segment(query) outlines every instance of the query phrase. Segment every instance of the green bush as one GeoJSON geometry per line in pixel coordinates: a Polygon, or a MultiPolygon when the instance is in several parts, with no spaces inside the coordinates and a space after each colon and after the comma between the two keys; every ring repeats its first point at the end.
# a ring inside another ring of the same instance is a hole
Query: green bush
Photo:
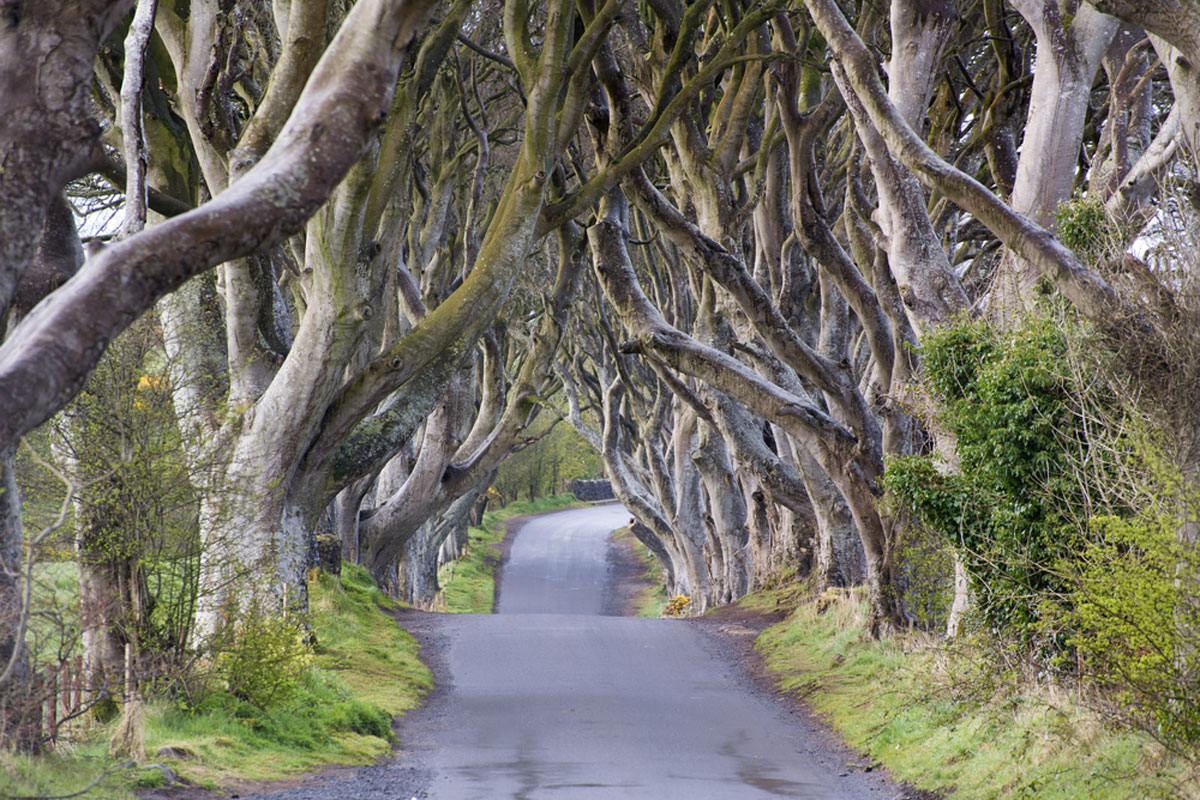
{"type": "Polygon", "coordinates": [[[213,676],[232,695],[260,709],[265,709],[292,696],[299,689],[312,662],[312,657],[308,634],[303,625],[290,617],[280,617],[251,608],[217,636],[217,654],[213,662],[213,676]]]}
{"type": "Polygon", "coordinates": [[[927,631],[944,630],[954,593],[954,550],[949,540],[910,517],[902,527],[897,545],[899,556],[897,563],[901,572],[902,592],[906,611],[919,629],[927,631]]]}
{"type": "Polygon", "coordinates": [[[1153,499],[1142,512],[1131,518],[1099,516],[1092,520],[1092,538],[1078,559],[1065,566],[1071,582],[1070,600],[1058,609],[1074,632],[1072,643],[1077,649],[1081,669],[1109,691],[1115,702],[1110,711],[1166,741],[1200,741],[1200,602],[1200,554],[1181,532],[1200,523],[1200,497],[1154,458],[1152,473],[1169,477],[1153,491],[1153,499]]]}
{"type": "Polygon", "coordinates": [[[1056,224],[1058,237],[1084,260],[1094,263],[1101,259],[1112,242],[1113,232],[1109,224],[1103,203],[1098,199],[1077,197],[1067,202],[1061,203],[1055,213],[1056,224]]]}
{"type": "Polygon", "coordinates": [[[1067,647],[1063,633],[1043,620],[1042,601],[1068,593],[1058,568],[1079,548],[1094,494],[1088,485],[1097,475],[1078,470],[1079,454],[1089,448],[1085,409],[1108,402],[1102,395],[1089,398],[1067,368],[1069,339],[1058,321],[1047,317],[1031,319],[1014,331],[1002,332],[978,320],[961,322],[929,337],[922,347],[925,377],[943,404],[939,422],[954,436],[961,472],[949,475],[930,455],[889,459],[884,485],[893,503],[958,551],[970,575],[979,617],[991,631],[1009,633],[1051,655],[1067,647]]]}

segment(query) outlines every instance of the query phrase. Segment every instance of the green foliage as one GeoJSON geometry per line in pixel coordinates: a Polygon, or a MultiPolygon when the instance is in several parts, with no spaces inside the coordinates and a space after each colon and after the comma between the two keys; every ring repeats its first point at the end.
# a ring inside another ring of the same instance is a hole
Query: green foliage
{"type": "Polygon", "coordinates": [[[951,474],[929,456],[891,459],[884,482],[893,503],[959,551],[971,577],[978,615],[998,642],[1014,636],[1019,649],[1039,657],[1042,665],[1080,670],[1106,691],[1101,697],[1109,720],[1135,724],[1167,743],[1200,741],[1200,602],[1200,560],[1191,531],[1200,525],[1200,496],[1158,452],[1147,436],[1131,436],[1116,429],[1141,430],[1101,381],[1092,378],[1103,366],[1097,358],[1080,365],[1068,338],[1079,333],[1042,317],[1004,335],[978,322],[961,323],[928,339],[925,364],[929,383],[945,403],[940,421],[954,437],[961,470],[951,474]]]}
{"type": "MultiPolygon", "coordinates": [[[[144,661],[164,673],[189,658],[183,645],[188,639],[198,577],[199,547],[197,500],[175,418],[158,328],[149,320],[138,321],[113,342],[79,394],[64,412],[27,439],[46,463],[58,463],[63,477],[53,476],[22,448],[18,474],[23,496],[31,501],[24,521],[35,528],[46,524],[66,491],[64,477],[71,485],[74,512],[60,533],[33,556],[46,562],[59,562],[77,577],[76,559],[90,572],[92,590],[108,596],[88,598],[90,603],[106,608],[113,635],[124,641],[136,640],[144,661]]],[[[78,653],[79,616],[95,615],[96,608],[78,608],[78,586],[71,586],[71,604],[61,602],[59,589],[49,589],[37,598],[38,642],[47,660],[56,661],[78,653]]]]}
{"type": "Polygon", "coordinates": [[[1103,203],[1098,199],[1090,197],[1076,197],[1069,201],[1061,203],[1055,213],[1058,237],[1084,260],[1094,263],[1102,258],[1111,241],[1112,234],[1103,203]]]}
{"type": "Polygon", "coordinates": [[[280,617],[252,606],[239,614],[236,621],[218,633],[214,649],[218,651],[213,663],[213,676],[233,696],[259,709],[266,709],[294,696],[304,680],[311,662],[311,655],[304,626],[299,621],[287,616],[280,617]]]}
{"type": "Polygon", "coordinates": [[[998,344],[996,332],[987,325],[963,321],[946,328],[927,338],[920,349],[926,376],[931,386],[941,397],[950,402],[960,401],[976,393],[978,378],[983,365],[990,359],[998,344]]]}
{"type": "Polygon", "coordinates": [[[165,774],[160,770],[151,768],[149,769],[139,769],[134,780],[134,785],[139,789],[147,789],[158,788],[166,784],[165,774]]]}
{"type": "Polygon", "coordinates": [[[47,798],[80,796],[86,798],[103,798],[107,800],[137,800],[131,787],[136,784],[138,770],[131,768],[118,768],[107,757],[105,745],[63,748],[34,755],[19,753],[7,748],[0,749],[0,798],[47,798]],[[77,794],[87,786],[93,787],[84,794],[77,794]]]}
{"type": "Polygon", "coordinates": [[[899,555],[897,560],[902,576],[903,597],[906,611],[922,631],[944,630],[954,594],[954,550],[949,540],[924,526],[915,522],[903,527],[897,546],[899,555]]]}
{"type": "Polygon", "coordinates": [[[384,597],[363,568],[348,564],[342,580],[316,572],[310,581],[311,628],[306,629],[293,619],[245,622],[237,626],[243,650],[223,652],[217,659],[229,680],[228,690],[213,691],[194,708],[171,705],[147,716],[147,746],[170,744],[196,753],[201,763],[182,762],[181,767],[193,780],[212,775],[222,781],[237,776],[258,779],[331,762],[367,763],[387,752],[393,740],[391,717],[413,707],[433,684],[428,670],[418,661],[416,643],[375,601],[384,597]],[[280,677],[261,674],[275,670],[280,677]]]}
{"type": "MultiPolygon", "coordinates": [[[[238,697],[217,684],[191,705],[151,691],[145,710],[145,736],[148,753],[169,746],[190,755],[171,764],[186,780],[213,789],[230,782],[273,779],[335,763],[369,764],[388,754],[394,741],[391,718],[415,706],[432,685],[431,673],[417,658],[418,644],[381,606],[392,607],[362,568],[348,564],[341,580],[320,572],[310,576],[310,624],[317,644],[294,648],[297,626],[270,624],[250,627],[271,632],[263,638],[289,650],[291,661],[307,659],[308,664],[289,693],[277,693],[265,708],[238,697]]],[[[54,796],[72,794],[114,764],[108,753],[109,726],[96,725],[67,747],[39,756],[21,756],[0,750],[0,796],[54,796]]],[[[116,770],[88,796],[133,800],[131,788],[162,773],[127,770],[116,770]]]]}
{"type": "MultiPolygon", "coordinates": [[[[375,583],[369,571],[363,566],[347,561],[342,563],[342,567],[340,579],[341,593],[334,593],[333,597],[344,598],[344,602],[339,604],[339,610],[349,614],[364,607],[376,606],[386,609],[394,609],[395,603],[375,583]]],[[[317,573],[319,580],[332,580],[332,578],[324,573],[317,573]]]]}
{"type": "Polygon", "coordinates": [[[573,428],[564,422],[560,422],[548,430],[548,424],[537,423],[531,433],[535,435],[542,434],[541,438],[505,459],[499,469],[493,485],[500,493],[504,501],[511,502],[523,496],[529,500],[562,492],[573,480],[595,478],[603,475],[599,457],[573,428]]]}
{"type": "Polygon", "coordinates": [[[417,704],[421,695],[432,686],[432,675],[417,657],[418,646],[414,638],[396,624],[388,612],[396,606],[374,583],[368,571],[360,566],[344,562],[340,580],[323,572],[314,572],[309,582],[312,631],[316,640],[312,663],[324,673],[336,675],[348,686],[354,697],[374,705],[393,715],[403,713],[417,704]]]}
{"type": "Polygon", "coordinates": [[[1039,640],[1052,654],[1066,645],[1061,633],[1042,623],[1042,600],[1063,595],[1067,591],[1057,567],[1078,548],[1089,510],[1088,477],[1075,468],[1079,454],[1088,450],[1088,433],[1083,409],[1097,398],[1086,398],[1067,368],[1068,336],[1057,321],[1045,317],[1031,319],[1018,329],[1002,334],[982,322],[963,321],[929,337],[922,349],[927,380],[944,404],[940,421],[955,439],[961,472],[950,474],[929,456],[890,459],[884,483],[894,502],[959,551],[969,572],[980,615],[990,630],[1014,633],[1025,641],[1039,640]]]}
{"type": "Polygon", "coordinates": [[[1157,458],[1150,458],[1152,474],[1167,478],[1156,486],[1152,501],[1135,517],[1096,516],[1092,521],[1093,537],[1079,558],[1063,566],[1072,581],[1069,601],[1060,607],[1065,623],[1073,629],[1081,667],[1116,700],[1110,711],[1165,741],[1200,742],[1200,601],[1200,557],[1191,533],[1200,523],[1200,496],[1157,458]]]}
{"type": "MultiPolygon", "coordinates": [[[[1140,731],[1105,731],[1098,716],[1060,685],[997,674],[996,664],[964,645],[949,651],[921,634],[901,635],[880,641],[864,637],[867,606],[860,592],[853,591],[834,598],[821,613],[815,603],[805,603],[786,620],[763,633],[756,642],[783,689],[803,698],[806,705],[827,719],[870,764],[882,764],[895,777],[925,789],[966,800],[1025,798],[1040,800],[1136,800],[1195,797],[1200,789],[1186,759],[1172,757],[1140,731]]],[[[738,603],[771,611],[778,606],[751,595],[738,603]]]]}

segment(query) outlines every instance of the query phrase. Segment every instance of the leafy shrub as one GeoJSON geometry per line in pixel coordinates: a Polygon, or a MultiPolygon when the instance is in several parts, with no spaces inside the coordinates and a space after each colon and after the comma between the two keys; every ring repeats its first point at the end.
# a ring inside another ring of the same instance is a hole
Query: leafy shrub
{"type": "Polygon", "coordinates": [[[1050,655],[1066,647],[1065,635],[1043,620],[1042,601],[1068,592],[1058,568],[1078,548],[1090,509],[1092,475],[1079,472],[1076,462],[1089,445],[1084,409],[1106,398],[1088,397],[1067,369],[1068,336],[1053,319],[1038,318],[1011,332],[1001,332],[982,322],[963,321],[929,337],[921,349],[926,378],[944,404],[939,422],[954,436],[961,472],[947,475],[930,455],[890,459],[883,483],[893,502],[956,549],[970,574],[978,615],[991,631],[1013,633],[1028,644],[1035,641],[1050,655]]]}
{"type": "Polygon", "coordinates": [[[311,651],[307,633],[302,624],[287,616],[280,617],[251,608],[217,636],[218,652],[213,662],[213,675],[230,694],[260,709],[265,709],[292,696],[299,689],[311,662],[311,651]]]}
{"type": "Polygon", "coordinates": [[[691,596],[681,594],[673,597],[668,603],[664,611],[667,616],[678,617],[686,614],[691,602],[691,596]]]}
{"type": "Polygon", "coordinates": [[[1073,644],[1077,649],[1081,668],[1116,699],[1111,711],[1165,741],[1200,741],[1200,602],[1200,554],[1181,532],[1200,524],[1200,495],[1154,459],[1152,473],[1167,476],[1144,511],[1131,518],[1099,516],[1092,520],[1093,537],[1079,558],[1069,565],[1071,585],[1069,600],[1061,609],[1066,623],[1074,630],[1073,644]]]}
{"type": "Polygon", "coordinates": [[[1098,199],[1077,197],[1067,202],[1061,203],[1055,213],[1057,232],[1060,239],[1086,261],[1094,263],[1101,259],[1111,244],[1112,234],[1103,203],[1098,199]]]}
{"type": "Polygon", "coordinates": [[[954,593],[954,551],[949,540],[909,516],[908,523],[903,526],[897,544],[902,594],[906,611],[917,627],[925,631],[944,630],[954,593]]]}

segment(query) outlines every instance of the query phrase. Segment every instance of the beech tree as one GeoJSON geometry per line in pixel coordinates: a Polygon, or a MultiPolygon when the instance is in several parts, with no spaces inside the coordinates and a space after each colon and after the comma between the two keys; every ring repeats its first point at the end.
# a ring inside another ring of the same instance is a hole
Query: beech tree
{"type": "MultiPolygon", "coordinates": [[[[280,5],[274,20],[255,6],[234,20],[227,9],[199,4],[157,9],[158,91],[171,91],[178,104],[150,121],[147,138],[169,157],[151,160],[150,174],[188,199],[215,198],[108,246],[73,279],[12,328],[2,350],[6,449],[69,397],[94,363],[102,344],[159,297],[213,264],[219,264],[229,365],[226,404],[218,411],[196,387],[208,378],[214,351],[184,328],[204,321],[205,284],[192,282],[160,309],[184,433],[196,452],[220,452],[223,466],[210,474],[204,500],[206,606],[198,619],[201,632],[212,629],[230,591],[253,567],[266,567],[257,600],[277,606],[289,594],[302,600],[304,539],[299,514],[319,512],[338,487],[369,468],[370,460],[338,459],[341,446],[386,397],[408,384],[410,392],[387,419],[397,449],[441,395],[503,303],[531,242],[547,181],[558,121],[569,128],[573,118],[556,119],[571,46],[587,49],[596,36],[571,39],[574,16],[564,6],[551,13],[538,53],[528,46],[524,66],[527,126],[505,193],[454,298],[350,372],[387,267],[370,233],[389,212],[393,183],[412,163],[402,159],[428,75],[422,58],[441,58],[468,5],[461,2],[425,42],[409,83],[394,91],[407,47],[433,6],[357,3],[324,50],[325,4],[280,5]],[[305,240],[285,242],[301,254],[297,298],[304,308],[294,342],[278,355],[259,344],[260,327],[282,331],[272,263],[244,259],[302,232],[305,240]],[[255,98],[252,83],[264,73],[252,56],[270,60],[272,47],[252,52],[248,40],[273,22],[284,45],[272,78],[255,98]],[[307,478],[306,507],[291,499],[299,477],[307,478]],[[364,150],[392,161],[385,169],[358,160],[364,150]],[[171,160],[171,136],[188,144],[184,157],[171,160]],[[200,174],[188,185],[188,152],[194,153],[200,174]],[[306,219],[333,193],[334,198],[303,232],[306,219]],[[381,137],[377,128],[391,110],[393,123],[381,137]],[[264,307],[277,317],[260,326],[264,307]],[[245,92],[259,102],[247,110],[245,92]]],[[[20,540],[15,491],[8,490],[4,554],[15,568],[20,540]]],[[[506,28],[526,45],[532,20],[525,9],[506,28]]],[[[55,33],[56,17],[38,14],[17,23],[55,33]]],[[[70,112],[82,114],[90,81],[81,74],[70,112]]],[[[90,66],[100,41],[93,39],[73,55],[90,66]]],[[[6,572],[6,606],[15,606],[15,569],[6,572]]],[[[83,118],[89,149],[97,149],[97,125],[83,118]]],[[[14,276],[23,274],[19,253],[5,265],[14,276]]],[[[372,458],[388,455],[385,441],[372,458]]],[[[178,212],[180,202],[159,204],[178,212]]]]}
{"type": "MultiPolygon", "coordinates": [[[[1130,26],[1163,20],[1149,13],[1085,5],[895,2],[885,17],[865,3],[848,20],[834,3],[817,2],[755,20],[756,8],[657,6],[649,23],[623,18],[610,39],[613,62],[596,65],[605,103],[592,114],[596,160],[609,171],[646,138],[630,121],[649,118],[659,109],[689,104],[689,111],[664,136],[663,154],[622,178],[621,195],[609,194],[589,235],[597,277],[625,332],[615,372],[576,370],[577,396],[588,386],[612,428],[593,432],[622,500],[637,514],[679,591],[708,592],[721,548],[696,533],[699,518],[712,530],[745,525],[745,511],[727,505],[730,490],[699,492],[692,462],[713,464],[702,451],[714,435],[723,440],[746,500],[772,485],[775,504],[790,494],[780,476],[798,475],[812,509],[837,509],[820,494],[827,480],[851,513],[860,538],[876,631],[905,620],[896,560],[897,527],[877,502],[884,455],[935,448],[953,470],[955,442],[933,422],[909,416],[920,338],[981,307],[1003,324],[1012,324],[1045,279],[1113,341],[1127,342],[1132,374],[1178,350],[1164,344],[1163,317],[1145,298],[1174,290],[1142,267],[1133,286],[1111,278],[1112,265],[1088,265],[1053,236],[1057,209],[1079,189],[1089,187],[1131,241],[1156,212],[1145,201],[1161,191],[1159,178],[1194,168],[1187,143],[1187,81],[1177,59],[1164,80],[1145,54],[1151,45],[1169,56],[1169,43],[1130,26]],[[623,356],[641,358],[671,387],[676,407],[636,388],[623,356]],[[732,64],[721,64],[722,48],[739,35],[746,43],[732,64]],[[645,451],[663,429],[676,438],[674,450],[645,451]],[[675,79],[666,97],[653,94],[655,69],[675,79]],[[731,406],[759,421],[739,428],[728,417],[731,406]],[[643,59],[620,61],[621,53],[649,51],[643,59]],[[1093,103],[1099,77],[1106,103],[1093,103]],[[707,576],[694,574],[707,557],[707,576]],[[740,26],[759,25],[752,37],[740,26]]],[[[818,553],[831,553],[825,524],[817,517],[818,553]]],[[[1171,5],[1178,29],[1187,30],[1187,6],[1171,5]]],[[[959,569],[957,610],[966,598],[966,577],[959,569]]]]}

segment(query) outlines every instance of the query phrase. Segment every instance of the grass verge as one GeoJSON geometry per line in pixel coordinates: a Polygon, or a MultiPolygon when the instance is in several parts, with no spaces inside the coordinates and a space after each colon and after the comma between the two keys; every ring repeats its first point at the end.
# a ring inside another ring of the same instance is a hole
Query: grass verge
{"type": "MultiPolygon", "coordinates": [[[[757,643],[782,688],[803,698],[852,744],[889,769],[898,779],[964,800],[988,798],[1037,798],[1041,800],[1143,800],[1147,798],[1194,798],[1200,796],[1196,780],[1187,767],[1143,734],[1109,728],[1080,702],[1076,688],[996,675],[993,662],[966,645],[951,651],[927,636],[912,634],[880,642],[863,639],[866,605],[859,593],[825,593],[818,603],[803,603],[785,621],[764,632],[757,643]]],[[[769,608],[779,600],[768,593],[749,600],[769,608]]]]}
{"type": "Polygon", "coordinates": [[[648,548],[634,536],[630,528],[626,527],[614,532],[611,537],[613,541],[625,543],[631,547],[643,570],[643,577],[646,583],[636,600],[635,608],[637,617],[662,617],[669,601],[662,579],[662,572],[657,560],[648,548]]]}
{"type": "MultiPolygon", "coordinates": [[[[182,777],[208,789],[248,781],[270,780],[332,764],[366,764],[388,754],[394,742],[391,717],[415,706],[432,685],[432,676],[417,656],[417,643],[385,611],[392,603],[377,589],[364,569],[347,563],[340,579],[317,572],[310,582],[311,621],[317,642],[310,665],[294,695],[263,710],[223,693],[212,692],[189,709],[163,702],[146,703],[144,732],[148,762],[165,760],[156,754],[166,747],[185,757],[164,762],[182,777]]],[[[106,753],[111,727],[93,723],[91,729],[74,731],[73,741],[61,744],[55,752],[35,757],[0,752],[0,797],[58,796],[77,792],[107,770],[111,773],[83,796],[127,800],[136,788],[152,788],[163,783],[163,773],[157,769],[118,768],[106,753]]]]}
{"type": "Polygon", "coordinates": [[[445,611],[456,613],[492,613],[495,595],[495,574],[501,558],[501,547],[507,533],[507,523],[515,517],[589,505],[569,493],[544,497],[533,501],[517,501],[499,510],[485,512],[480,526],[471,526],[469,530],[469,543],[463,556],[439,568],[438,580],[443,592],[445,611]]]}

